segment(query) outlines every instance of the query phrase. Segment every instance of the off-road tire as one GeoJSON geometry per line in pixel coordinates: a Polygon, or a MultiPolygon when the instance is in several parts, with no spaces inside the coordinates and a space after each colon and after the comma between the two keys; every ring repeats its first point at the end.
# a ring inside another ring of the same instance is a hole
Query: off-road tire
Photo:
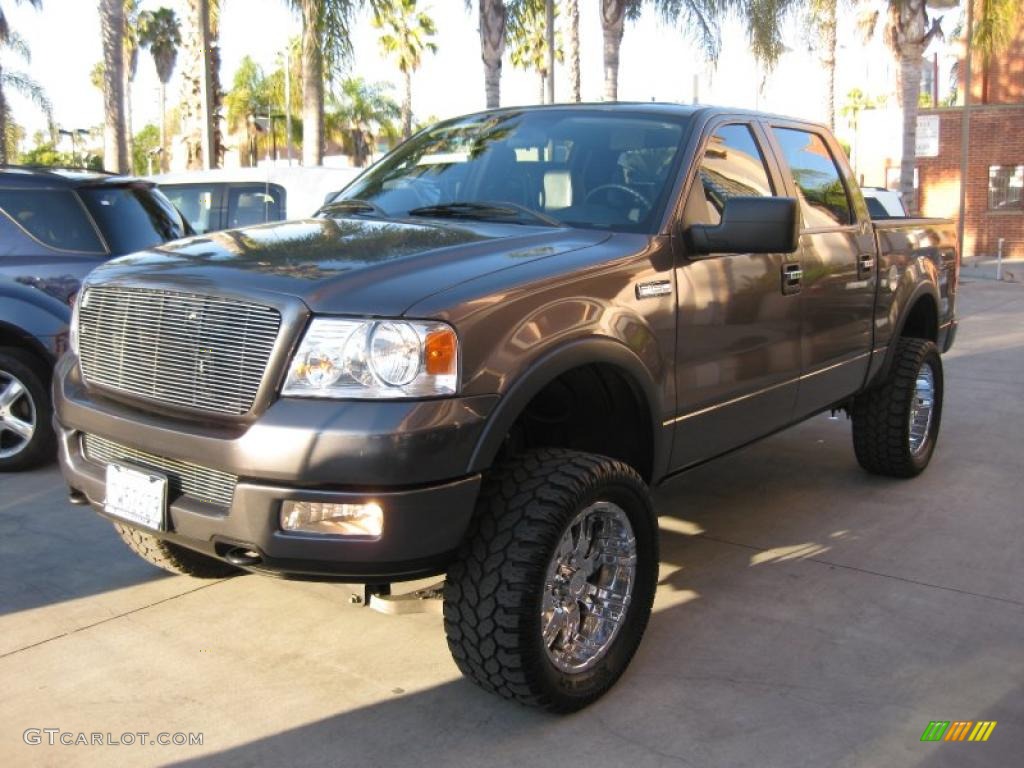
{"type": "Polygon", "coordinates": [[[52,461],[56,453],[56,439],[52,426],[52,404],[48,384],[48,375],[42,361],[33,355],[20,349],[9,347],[0,347],[0,369],[15,377],[23,384],[35,411],[35,430],[28,442],[14,455],[7,457],[0,457],[0,472],[25,470],[52,461]]]}
{"type": "Polygon", "coordinates": [[[617,681],[632,659],[648,622],[657,582],[658,556],[657,522],[646,485],[634,469],[620,461],[596,455],[561,449],[543,449],[524,453],[495,467],[486,477],[469,532],[448,574],[444,594],[444,622],[449,648],[460,671],[485,690],[519,702],[557,712],[577,711],[599,698],[617,681]],[[636,540],[636,568],[632,596],[619,632],[595,666],[577,674],[564,673],[551,662],[541,635],[541,607],[547,569],[561,538],[577,514],[596,501],[610,501],[625,510],[636,540]]]}
{"type": "Polygon", "coordinates": [[[942,363],[937,347],[933,342],[914,338],[903,338],[898,341],[888,375],[883,382],[856,397],[852,407],[852,430],[855,453],[861,467],[874,474],[908,479],[919,474],[927,467],[935,448],[940,426],[944,387],[942,363]],[[926,439],[918,453],[911,451],[910,434],[910,416],[918,373],[926,363],[930,365],[934,376],[934,402],[931,421],[926,439]]]}
{"type": "Polygon", "coordinates": [[[206,579],[222,578],[237,574],[239,570],[229,564],[159,538],[134,527],[114,522],[114,527],[122,539],[133,552],[146,561],[170,573],[206,579]]]}

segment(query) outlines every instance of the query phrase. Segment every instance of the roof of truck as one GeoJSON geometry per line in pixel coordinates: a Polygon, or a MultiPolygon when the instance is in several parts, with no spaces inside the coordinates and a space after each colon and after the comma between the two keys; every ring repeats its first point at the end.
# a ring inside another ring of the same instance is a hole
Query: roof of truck
{"type": "Polygon", "coordinates": [[[79,168],[67,168],[7,165],[0,167],[0,184],[7,187],[42,188],[73,188],[87,186],[133,183],[148,185],[152,183],[136,177],[120,175],[105,171],[79,168]]]}

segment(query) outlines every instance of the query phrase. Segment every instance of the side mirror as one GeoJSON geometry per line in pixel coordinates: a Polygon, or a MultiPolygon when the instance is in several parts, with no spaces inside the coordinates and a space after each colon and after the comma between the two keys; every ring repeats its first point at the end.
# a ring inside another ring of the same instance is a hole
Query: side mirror
{"type": "Polygon", "coordinates": [[[799,208],[796,198],[780,197],[734,197],[726,200],[718,226],[694,225],[685,230],[684,236],[691,254],[702,255],[717,253],[791,253],[798,249],[799,237],[799,208]]]}

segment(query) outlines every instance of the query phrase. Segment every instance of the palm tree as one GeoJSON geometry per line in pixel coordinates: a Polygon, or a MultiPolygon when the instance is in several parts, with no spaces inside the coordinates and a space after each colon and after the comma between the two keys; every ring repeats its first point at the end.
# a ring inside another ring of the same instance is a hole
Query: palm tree
{"type": "Polygon", "coordinates": [[[117,173],[128,173],[128,160],[125,130],[124,77],[124,0],[100,0],[100,9],[104,62],[104,163],[107,168],[117,173]]]}
{"type": "Polygon", "coordinates": [[[916,211],[916,204],[914,184],[914,171],[916,160],[916,128],[924,52],[932,40],[941,33],[938,19],[929,19],[927,6],[930,0],[888,0],[888,13],[884,36],[899,64],[898,87],[903,118],[902,144],[900,178],[900,189],[905,207],[910,212],[916,211]]]}
{"type": "Polygon", "coordinates": [[[508,11],[504,0],[479,0],[479,30],[481,45],[481,55],[485,71],[485,90],[486,108],[491,109],[500,107],[500,86],[502,59],[506,43],[508,11]]]}
{"type": "MultiPolygon", "coordinates": [[[[0,72],[0,101],[2,112],[0,116],[0,166],[8,162],[9,149],[17,143],[15,125],[3,94],[5,90],[10,89],[17,92],[37,106],[46,115],[48,124],[53,125],[52,107],[42,88],[27,72],[3,68],[0,72]]],[[[17,54],[28,64],[31,60],[29,50],[23,39],[7,29],[6,36],[0,43],[0,51],[9,50],[17,54]]]]}
{"type": "Polygon", "coordinates": [[[826,111],[830,129],[835,129],[835,87],[838,7],[840,0],[807,0],[806,19],[808,36],[812,47],[820,52],[821,60],[826,72],[826,111]]]}
{"type": "Polygon", "coordinates": [[[139,43],[139,34],[138,23],[139,17],[138,0],[123,0],[124,6],[124,78],[123,87],[125,98],[125,126],[126,148],[130,171],[142,173],[141,169],[134,169],[134,161],[132,113],[132,86],[137,72],[139,43]]]}
{"type": "Polygon", "coordinates": [[[187,22],[190,30],[185,36],[185,59],[182,82],[182,118],[188,155],[187,166],[192,169],[217,167],[221,153],[218,116],[220,103],[218,38],[219,34],[220,0],[188,0],[187,22]]]}
{"type": "Polygon", "coordinates": [[[430,39],[436,35],[436,25],[428,13],[417,10],[417,0],[386,0],[376,10],[373,21],[374,27],[382,31],[379,41],[382,52],[396,58],[398,67],[404,78],[404,90],[402,106],[402,139],[408,139],[412,132],[412,76],[420,67],[424,53],[437,53],[437,45],[430,39]]]}
{"type": "Polygon", "coordinates": [[[564,0],[566,15],[566,23],[569,41],[569,65],[570,101],[581,102],[580,42],[579,35],[579,13],[578,0],[564,0]]]}
{"type": "MultiPolygon", "coordinates": [[[[0,67],[0,163],[8,162],[7,151],[7,143],[9,111],[4,93],[4,88],[9,86],[22,92],[39,105],[45,102],[39,101],[46,98],[35,83],[23,73],[14,73],[10,78],[4,70],[0,67]]],[[[22,58],[28,60],[28,50],[21,39],[13,34],[9,26],[3,7],[0,5],[0,47],[11,48],[22,54],[22,58]]],[[[24,0],[37,9],[41,7],[41,0],[24,0]]],[[[17,4],[23,0],[15,0],[17,4]]]]}
{"type": "Polygon", "coordinates": [[[226,95],[224,100],[227,111],[227,122],[230,130],[236,131],[244,125],[247,133],[246,164],[251,166],[256,164],[257,154],[257,136],[259,131],[255,117],[268,115],[271,110],[270,84],[262,69],[250,56],[246,55],[241,61],[235,74],[232,88],[226,95]]]}
{"type": "MultiPolygon", "coordinates": [[[[303,164],[309,166],[322,164],[323,154],[323,139],[325,72],[334,75],[340,63],[351,56],[350,32],[356,12],[364,4],[364,0],[291,0],[292,5],[301,13],[302,21],[303,144],[303,164]]],[[[376,2],[371,1],[376,8],[376,2]]]]}
{"type": "Polygon", "coordinates": [[[340,95],[330,94],[330,109],[326,120],[328,132],[347,139],[352,151],[353,163],[356,167],[363,167],[374,150],[374,141],[377,136],[397,137],[394,121],[402,116],[402,110],[390,95],[390,85],[385,83],[367,83],[361,76],[342,80],[340,95]]]}
{"type": "Polygon", "coordinates": [[[166,87],[174,71],[181,39],[180,24],[174,11],[170,8],[162,7],[154,11],[146,11],[141,14],[139,20],[140,44],[148,49],[153,59],[160,83],[160,144],[160,170],[165,172],[168,168],[166,136],[166,87]]]}
{"type": "MultiPolygon", "coordinates": [[[[539,78],[539,103],[545,102],[545,86],[547,79],[549,65],[545,0],[523,0],[512,7],[508,25],[509,41],[512,47],[510,59],[514,66],[537,73],[539,78]]],[[[560,61],[564,58],[559,40],[555,43],[555,58],[560,61]]]]}
{"type": "Polygon", "coordinates": [[[601,16],[603,36],[604,71],[605,80],[604,97],[606,101],[616,101],[618,97],[618,76],[620,52],[626,18],[635,19],[639,16],[642,4],[640,0],[601,0],[601,16]]]}

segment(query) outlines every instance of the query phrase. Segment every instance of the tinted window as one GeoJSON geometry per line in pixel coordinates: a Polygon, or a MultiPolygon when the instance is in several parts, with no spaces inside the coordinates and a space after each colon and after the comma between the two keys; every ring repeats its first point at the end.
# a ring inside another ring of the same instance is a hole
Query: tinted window
{"type": "Polygon", "coordinates": [[[877,198],[871,197],[865,197],[865,201],[869,215],[873,219],[882,219],[891,218],[891,214],[886,209],[882,203],[877,198]]]}
{"type": "Polygon", "coordinates": [[[229,187],[227,206],[227,228],[235,228],[281,220],[285,218],[284,189],[277,184],[262,184],[244,187],[229,187]]]}
{"type": "Polygon", "coordinates": [[[371,202],[388,216],[437,215],[437,207],[460,203],[491,204],[492,212],[483,211],[479,216],[537,224],[530,210],[575,227],[650,232],[660,220],[671,186],[687,119],[638,114],[621,116],[597,110],[564,110],[552,109],[479,115],[442,123],[406,142],[343,191],[338,200],[354,198],[371,202]],[[492,208],[503,203],[522,214],[520,219],[492,208]]]}
{"type": "Polygon", "coordinates": [[[94,253],[104,253],[104,248],[87,214],[72,191],[55,189],[46,190],[0,189],[0,207],[8,216],[33,237],[47,246],[61,250],[94,253]]]}
{"type": "MultiPolygon", "coordinates": [[[[725,203],[730,197],[772,196],[773,192],[762,153],[749,126],[742,124],[732,124],[719,127],[708,141],[700,166],[699,175],[707,209],[706,221],[712,224],[719,223],[725,203]]],[[[700,194],[695,186],[693,194],[700,194]]]]}
{"type": "Polygon", "coordinates": [[[204,234],[212,230],[217,230],[221,229],[219,214],[215,207],[216,191],[214,185],[186,184],[180,185],[161,185],[160,189],[185,218],[196,233],[204,234]]]}
{"type": "Polygon", "coordinates": [[[147,187],[102,187],[79,188],[78,193],[98,225],[114,255],[120,255],[148,248],[184,236],[185,231],[178,213],[166,198],[157,190],[147,187]]]}
{"type": "Polygon", "coordinates": [[[800,194],[804,223],[809,228],[851,224],[853,219],[846,189],[835,161],[822,138],[817,134],[797,129],[775,128],[773,130],[800,194]]]}

